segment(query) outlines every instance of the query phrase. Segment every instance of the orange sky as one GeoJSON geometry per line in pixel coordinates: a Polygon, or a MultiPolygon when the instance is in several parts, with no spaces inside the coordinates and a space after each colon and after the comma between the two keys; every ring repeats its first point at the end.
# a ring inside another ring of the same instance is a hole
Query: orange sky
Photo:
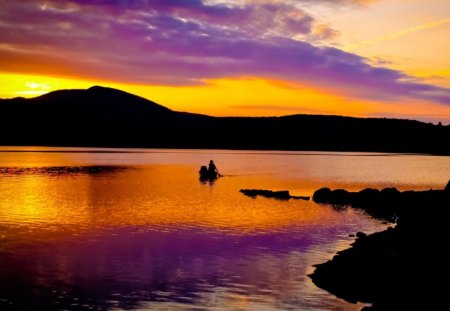
{"type": "Polygon", "coordinates": [[[231,17],[224,4],[228,1],[205,1],[199,8],[162,5],[154,9],[157,14],[167,14],[177,18],[161,26],[152,20],[148,25],[165,30],[177,29],[180,19],[187,28],[186,15],[194,21],[190,27],[201,27],[207,36],[209,31],[219,38],[228,35],[221,28],[227,28],[243,38],[236,39],[220,42],[226,49],[233,45],[237,50],[224,51],[222,56],[208,46],[198,45],[200,52],[192,50],[189,44],[195,45],[196,36],[184,44],[181,37],[174,35],[163,48],[151,33],[144,38],[152,43],[147,47],[139,39],[142,34],[133,28],[137,18],[145,13],[133,12],[133,8],[108,8],[108,14],[120,21],[114,32],[118,39],[122,34],[129,42],[118,42],[86,32],[85,24],[94,20],[100,28],[110,31],[114,24],[99,18],[106,15],[104,7],[86,9],[80,1],[68,1],[66,6],[50,1],[45,5],[35,6],[36,12],[31,12],[35,1],[29,0],[27,10],[12,1],[5,1],[1,5],[3,12],[0,16],[0,98],[37,96],[56,89],[87,88],[93,85],[111,86],[148,98],[172,109],[221,116],[229,115],[252,116],[296,114],[332,114],[371,117],[396,117],[450,123],[450,47],[446,42],[450,35],[450,3],[440,0],[426,1],[371,1],[366,4],[341,4],[329,5],[326,0],[313,4],[304,0],[291,7],[272,1],[240,1],[240,7],[231,7],[234,15],[249,14],[256,26],[269,29],[263,34],[231,17]],[[250,66],[238,48],[251,49],[257,45],[266,54],[253,56],[254,62],[250,66]],[[12,15],[23,14],[31,23],[17,25],[12,15]],[[322,59],[315,59],[314,53],[324,53],[322,59]],[[101,41],[105,48],[94,46],[96,41],[101,41]],[[247,34],[258,36],[256,40],[247,39],[247,34]],[[288,60],[290,50],[298,55],[288,60]],[[303,58],[311,58],[310,62],[297,61],[303,58]],[[263,13],[268,13],[269,19],[262,19],[263,13]],[[348,71],[343,66],[352,61],[348,71]],[[321,61],[327,62],[323,71],[321,61]],[[68,41],[74,48],[67,48],[68,41]],[[224,11],[224,18],[218,11],[224,11]],[[272,45],[276,41],[276,51],[272,45]]]}

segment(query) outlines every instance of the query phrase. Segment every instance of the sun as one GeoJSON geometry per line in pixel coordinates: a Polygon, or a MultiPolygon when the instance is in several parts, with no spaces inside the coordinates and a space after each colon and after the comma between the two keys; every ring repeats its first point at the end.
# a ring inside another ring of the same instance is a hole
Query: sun
{"type": "Polygon", "coordinates": [[[38,83],[32,82],[28,82],[30,83],[26,83],[26,86],[30,88],[35,89],[39,88],[39,87],[43,85],[38,83]]]}

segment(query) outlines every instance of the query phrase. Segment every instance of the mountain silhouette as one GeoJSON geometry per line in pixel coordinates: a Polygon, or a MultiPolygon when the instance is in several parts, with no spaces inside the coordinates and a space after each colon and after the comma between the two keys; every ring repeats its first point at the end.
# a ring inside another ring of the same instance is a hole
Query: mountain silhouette
{"type": "Polygon", "coordinates": [[[390,152],[413,152],[450,155],[450,126],[435,125],[418,121],[380,118],[357,118],[337,116],[313,115],[294,115],[279,117],[218,117],[174,111],[144,98],[115,89],[95,86],[85,90],[59,90],[37,97],[28,99],[22,98],[0,99],[0,145],[90,146],[97,147],[147,147],[170,148],[200,148],[282,150],[355,151],[390,152]]]}

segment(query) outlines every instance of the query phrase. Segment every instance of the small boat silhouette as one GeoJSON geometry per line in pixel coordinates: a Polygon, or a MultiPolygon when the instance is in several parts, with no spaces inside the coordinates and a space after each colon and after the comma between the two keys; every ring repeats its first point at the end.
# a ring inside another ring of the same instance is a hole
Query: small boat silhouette
{"type": "Polygon", "coordinates": [[[200,180],[205,181],[210,180],[214,180],[221,176],[216,172],[212,171],[211,170],[210,172],[206,166],[201,166],[200,171],[199,169],[200,180]]]}

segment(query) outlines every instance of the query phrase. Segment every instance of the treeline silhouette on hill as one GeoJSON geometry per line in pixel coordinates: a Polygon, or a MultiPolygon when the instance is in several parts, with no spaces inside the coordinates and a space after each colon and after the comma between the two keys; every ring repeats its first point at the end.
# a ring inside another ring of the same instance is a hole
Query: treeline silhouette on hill
{"type": "Polygon", "coordinates": [[[85,90],[60,90],[30,99],[20,98],[0,100],[0,145],[88,146],[105,147],[202,148],[235,149],[343,151],[397,152],[402,153],[427,153],[445,155],[450,155],[450,126],[435,125],[418,121],[380,118],[356,118],[337,116],[313,115],[294,115],[279,117],[218,117],[174,111],[143,98],[115,89],[96,86],[85,90]]]}

